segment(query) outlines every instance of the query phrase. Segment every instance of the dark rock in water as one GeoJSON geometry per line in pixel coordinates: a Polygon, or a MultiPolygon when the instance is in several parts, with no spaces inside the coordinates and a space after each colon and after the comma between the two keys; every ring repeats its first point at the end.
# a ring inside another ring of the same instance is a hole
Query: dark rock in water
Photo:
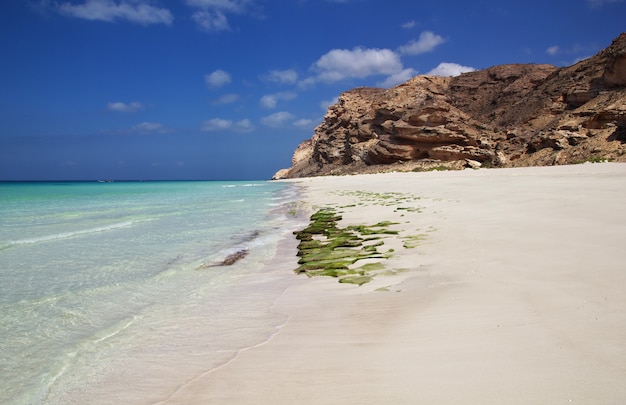
{"type": "Polygon", "coordinates": [[[230,266],[242,259],[246,257],[249,252],[248,249],[242,249],[230,254],[222,261],[218,263],[210,264],[204,264],[198,267],[198,269],[203,269],[213,267],[226,266],[230,266]]]}
{"type": "Polygon", "coordinates": [[[260,231],[256,230],[254,230],[254,231],[246,235],[242,238],[241,242],[250,242],[254,240],[260,236],[260,231]]]}
{"type": "Polygon", "coordinates": [[[248,250],[247,249],[243,249],[238,251],[227,256],[219,265],[224,266],[228,266],[233,265],[233,264],[247,256],[248,252],[248,250]]]}

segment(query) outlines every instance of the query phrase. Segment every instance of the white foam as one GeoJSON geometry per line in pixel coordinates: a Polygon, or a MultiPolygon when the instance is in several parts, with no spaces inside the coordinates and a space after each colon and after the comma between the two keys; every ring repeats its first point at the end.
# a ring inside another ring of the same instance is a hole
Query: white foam
{"type": "Polygon", "coordinates": [[[54,234],[11,241],[7,241],[5,244],[0,246],[0,250],[3,249],[18,245],[33,244],[58,240],[67,239],[78,236],[109,231],[133,226],[134,222],[132,221],[122,221],[124,222],[114,223],[109,225],[92,228],[54,234]]]}

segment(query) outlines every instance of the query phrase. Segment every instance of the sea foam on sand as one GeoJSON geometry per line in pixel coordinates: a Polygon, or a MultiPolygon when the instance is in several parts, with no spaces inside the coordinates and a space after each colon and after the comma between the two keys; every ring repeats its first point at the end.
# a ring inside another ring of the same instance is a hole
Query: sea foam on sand
{"type": "MultiPolygon", "coordinates": [[[[243,352],[228,364],[203,376],[171,397],[166,403],[259,404],[428,404],[626,403],[626,208],[626,164],[589,164],[572,166],[367,175],[298,179],[309,207],[341,207],[344,224],[367,224],[399,219],[401,232],[426,234],[415,249],[397,248],[385,267],[407,270],[395,276],[376,276],[373,282],[362,286],[340,284],[328,277],[310,278],[302,276],[287,289],[271,310],[287,315],[289,321],[267,342],[243,352]],[[419,197],[419,211],[400,215],[385,205],[355,202],[386,193],[419,197]]],[[[283,260],[286,273],[295,261],[283,260]]],[[[294,255],[294,243],[285,252],[294,255]]]]}

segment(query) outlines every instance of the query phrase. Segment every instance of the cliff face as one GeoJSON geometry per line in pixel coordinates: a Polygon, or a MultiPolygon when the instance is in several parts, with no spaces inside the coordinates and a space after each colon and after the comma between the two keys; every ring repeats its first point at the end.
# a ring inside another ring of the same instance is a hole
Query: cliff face
{"type": "Polygon", "coordinates": [[[449,168],[478,167],[482,165],[506,167],[566,164],[595,159],[626,160],[626,33],[622,33],[609,47],[592,57],[569,67],[559,68],[549,65],[502,65],[449,78],[429,76],[418,76],[391,89],[357,88],[341,94],[338,103],[330,107],[311,139],[301,143],[294,153],[291,168],[279,171],[273,178],[287,178],[336,174],[421,170],[444,165],[449,168]]]}

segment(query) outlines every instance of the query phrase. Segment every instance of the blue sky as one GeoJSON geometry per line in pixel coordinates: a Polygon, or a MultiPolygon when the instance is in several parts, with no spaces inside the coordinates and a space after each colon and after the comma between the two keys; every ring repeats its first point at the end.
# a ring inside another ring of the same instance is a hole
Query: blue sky
{"type": "Polygon", "coordinates": [[[359,86],[390,87],[418,74],[454,75],[466,71],[510,63],[547,63],[565,67],[598,52],[625,30],[626,0],[480,0],[381,1],[365,0],[7,0],[0,5],[0,180],[181,179],[268,179],[278,169],[290,166],[291,153],[302,140],[310,138],[328,107],[341,92],[359,86]]]}

